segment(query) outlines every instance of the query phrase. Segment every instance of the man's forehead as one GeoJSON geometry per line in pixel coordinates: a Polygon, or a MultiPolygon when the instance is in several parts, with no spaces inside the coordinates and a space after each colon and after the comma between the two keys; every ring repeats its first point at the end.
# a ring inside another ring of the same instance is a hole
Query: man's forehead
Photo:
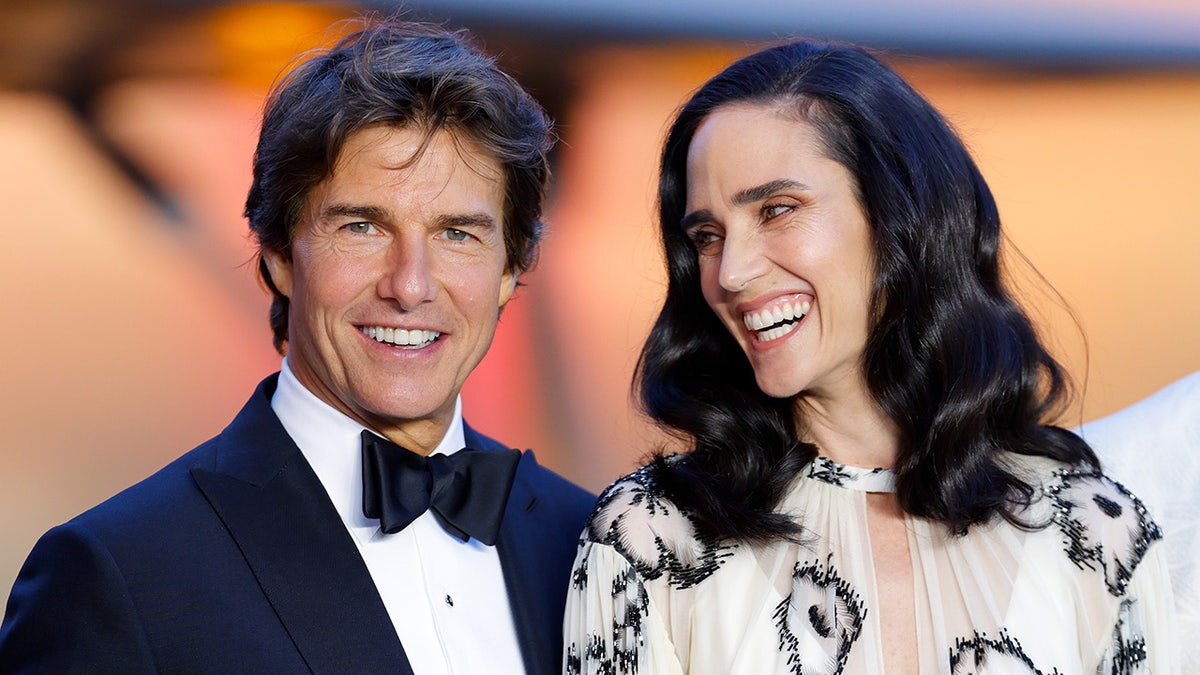
{"type": "Polygon", "coordinates": [[[332,172],[309,190],[304,199],[302,219],[321,219],[352,217],[381,222],[417,217],[442,220],[463,218],[478,226],[488,219],[501,226],[506,202],[500,168],[497,162],[477,149],[469,139],[441,130],[431,132],[421,127],[377,125],[360,130],[347,139],[332,172]]]}
{"type": "Polygon", "coordinates": [[[402,173],[409,170],[427,168],[442,163],[462,164],[483,180],[496,182],[503,190],[505,174],[501,161],[479,141],[476,135],[464,127],[455,125],[442,125],[435,127],[414,122],[406,124],[372,124],[351,132],[342,144],[330,173],[344,171],[349,165],[362,160],[364,153],[374,155],[370,161],[381,161],[386,168],[402,173]]]}

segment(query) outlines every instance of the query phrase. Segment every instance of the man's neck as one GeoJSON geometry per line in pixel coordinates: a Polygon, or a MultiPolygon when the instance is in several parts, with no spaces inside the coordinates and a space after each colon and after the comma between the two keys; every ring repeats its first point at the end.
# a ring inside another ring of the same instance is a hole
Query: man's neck
{"type": "Polygon", "coordinates": [[[294,438],[309,436],[312,431],[320,429],[333,429],[354,426],[356,434],[363,429],[367,429],[415,453],[427,455],[437,452],[449,454],[461,449],[465,443],[461,412],[461,398],[456,399],[453,409],[445,419],[406,420],[401,426],[385,419],[351,415],[326,401],[304,384],[291,369],[286,358],[282,362],[279,384],[271,405],[294,438]]]}

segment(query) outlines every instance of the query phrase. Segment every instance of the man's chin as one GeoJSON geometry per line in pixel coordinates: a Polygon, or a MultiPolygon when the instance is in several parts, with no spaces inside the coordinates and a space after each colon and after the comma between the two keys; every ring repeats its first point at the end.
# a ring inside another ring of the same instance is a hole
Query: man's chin
{"type": "Polygon", "coordinates": [[[457,392],[446,397],[430,396],[397,396],[363,397],[357,406],[359,421],[373,428],[382,427],[404,428],[408,426],[434,424],[448,425],[454,414],[457,392]]]}

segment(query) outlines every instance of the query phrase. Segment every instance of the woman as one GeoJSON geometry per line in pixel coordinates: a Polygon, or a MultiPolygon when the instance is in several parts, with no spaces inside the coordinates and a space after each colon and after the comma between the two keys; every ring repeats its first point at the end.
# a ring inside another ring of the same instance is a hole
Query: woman
{"type": "Polygon", "coordinates": [[[1135,496],[1099,473],[1098,458],[1081,438],[1049,424],[1067,396],[1065,377],[1000,279],[1000,224],[994,200],[968,152],[938,113],[894,72],[859,48],[796,42],[746,56],[704,85],[677,114],[664,147],[660,180],[660,226],[669,268],[668,297],[641,355],[638,374],[642,404],[656,421],[691,444],[691,452],[657,458],[604,492],[580,544],[567,611],[565,667],[570,673],[1166,673],[1174,671],[1167,581],[1159,531],[1135,496]]]}

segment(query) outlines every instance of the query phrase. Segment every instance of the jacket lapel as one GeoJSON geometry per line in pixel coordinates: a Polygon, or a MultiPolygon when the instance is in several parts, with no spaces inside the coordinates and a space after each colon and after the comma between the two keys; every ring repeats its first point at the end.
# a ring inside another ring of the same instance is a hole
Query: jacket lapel
{"type": "MultiPolygon", "coordinates": [[[[502,523],[497,548],[522,656],[528,675],[553,675],[559,672],[562,617],[561,609],[555,612],[554,594],[565,594],[566,587],[556,588],[553,556],[544,555],[544,538],[548,535],[538,517],[540,504],[532,476],[539,468],[531,451],[525,451],[522,455],[502,523]]],[[[484,449],[508,449],[502,445],[477,433],[464,424],[467,447],[484,449]]]]}
{"type": "Polygon", "coordinates": [[[221,434],[215,470],[192,469],[195,481],[240,548],[261,587],[310,669],[315,673],[374,672],[412,673],[391,621],[363,561],[320,482],[268,405],[275,385],[274,377],[266,379],[230,426],[221,434]]]}

